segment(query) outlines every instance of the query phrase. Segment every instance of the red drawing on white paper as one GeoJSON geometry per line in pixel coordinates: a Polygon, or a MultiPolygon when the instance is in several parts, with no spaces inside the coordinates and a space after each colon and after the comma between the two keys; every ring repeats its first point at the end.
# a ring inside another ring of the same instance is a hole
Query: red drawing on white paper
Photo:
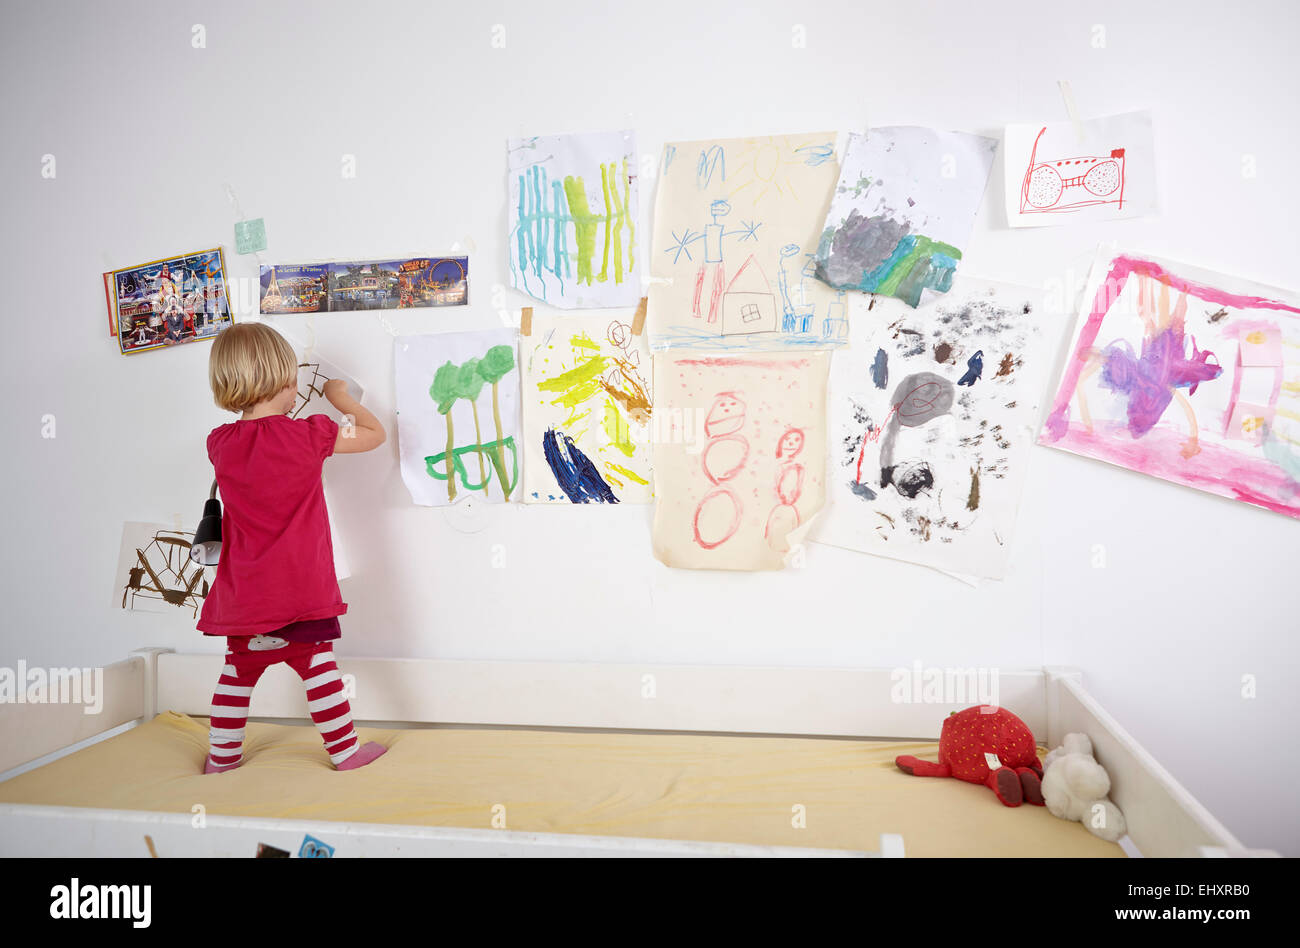
{"type": "Polygon", "coordinates": [[[1047,129],[1044,125],[1035,139],[1021,188],[1020,209],[1021,214],[1071,212],[1090,206],[1112,204],[1118,209],[1123,208],[1125,176],[1125,148],[1113,148],[1107,156],[1087,156],[1047,160],[1038,159],[1038,145],[1047,129]]]}

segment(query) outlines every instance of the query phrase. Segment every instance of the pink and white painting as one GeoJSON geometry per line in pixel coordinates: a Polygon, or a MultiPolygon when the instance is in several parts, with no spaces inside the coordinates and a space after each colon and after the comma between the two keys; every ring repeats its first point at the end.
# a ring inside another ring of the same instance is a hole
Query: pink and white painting
{"type": "Polygon", "coordinates": [[[655,556],[667,566],[698,569],[773,570],[788,564],[824,503],[825,492],[827,352],[716,355],[664,352],[653,358],[656,407],[654,431],[655,499],[653,541],[655,556]]]}
{"type": "Polygon", "coordinates": [[[1069,356],[1039,442],[1300,519],[1300,297],[1293,293],[1159,259],[1125,253],[1107,253],[1098,260],[1089,279],[1069,356]]]}

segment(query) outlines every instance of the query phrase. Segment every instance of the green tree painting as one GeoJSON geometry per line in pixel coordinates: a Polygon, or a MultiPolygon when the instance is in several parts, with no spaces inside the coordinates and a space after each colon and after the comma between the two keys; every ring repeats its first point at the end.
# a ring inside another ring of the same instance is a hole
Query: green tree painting
{"type": "Polygon", "coordinates": [[[515,368],[515,354],[512,346],[503,344],[489,348],[483,356],[471,358],[458,365],[449,360],[436,370],[429,393],[446,425],[446,451],[425,459],[428,473],[438,480],[446,480],[448,501],[457,497],[456,479],[458,474],[463,488],[488,494],[488,486],[494,473],[504,499],[508,502],[518,476],[514,438],[506,436],[501,414],[499,385],[503,378],[515,368]],[[452,409],[461,399],[469,403],[474,423],[474,442],[457,448],[452,409]],[[494,441],[484,443],[479,417],[478,400],[485,385],[491,385],[493,417],[496,437],[494,441]],[[475,483],[466,471],[461,457],[472,452],[477,456],[478,479],[475,483]],[[507,450],[511,456],[511,464],[507,466],[507,450]]]}
{"type": "Polygon", "coordinates": [[[505,473],[505,463],[503,439],[503,429],[499,403],[499,382],[504,376],[515,368],[515,359],[513,347],[506,345],[498,345],[489,349],[478,365],[478,372],[485,381],[491,384],[492,392],[494,420],[497,438],[495,443],[494,462],[505,493],[505,499],[509,500],[510,486],[505,473]]]}
{"type": "Polygon", "coordinates": [[[460,396],[460,369],[449,360],[436,371],[429,393],[437,405],[437,411],[445,418],[446,436],[446,445],[445,458],[449,500],[454,500],[456,493],[454,465],[455,458],[454,451],[455,446],[454,425],[451,410],[460,396]]]}

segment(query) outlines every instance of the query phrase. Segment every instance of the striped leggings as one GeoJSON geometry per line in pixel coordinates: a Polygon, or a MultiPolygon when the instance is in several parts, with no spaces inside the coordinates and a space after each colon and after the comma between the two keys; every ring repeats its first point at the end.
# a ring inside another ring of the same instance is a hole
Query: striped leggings
{"type": "Polygon", "coordinates": [[[214,693],[210,723],[210,757],[213,765],[224,769],[241,763],[245,728],[252,690],[266,668],[283,660],[304,682],[310,715],[320,733],[332,763],[337,766],[358,751],[358,741],[330,642],[285,644],[279,648],[258,651],[249,649],[246,640],[229,636],[225,666],[214,693]]]}

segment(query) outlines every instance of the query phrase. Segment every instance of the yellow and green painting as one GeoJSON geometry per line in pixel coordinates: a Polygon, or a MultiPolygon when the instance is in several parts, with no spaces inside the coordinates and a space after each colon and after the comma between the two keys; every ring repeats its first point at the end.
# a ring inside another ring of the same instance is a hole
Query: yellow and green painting
{"type": "Polygon", "coordinates": [[[650,455],[652,400],[649,348],[643,335],[634,331],[631,316],[549,316],[534,315],[530,335],[522,338],[522,388],[524,427],[524,481],[522,501],[529,503],[650,503],[653,497],[650,455]]]}

